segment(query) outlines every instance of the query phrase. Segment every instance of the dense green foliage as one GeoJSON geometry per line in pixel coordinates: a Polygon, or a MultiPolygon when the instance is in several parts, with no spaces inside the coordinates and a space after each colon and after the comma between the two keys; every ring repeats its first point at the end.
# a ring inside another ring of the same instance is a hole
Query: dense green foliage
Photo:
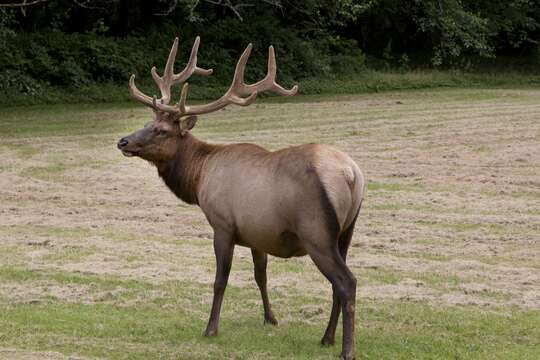
{"type": "MultiPolygon", "coordinates": [[[[215,69],[214,76],[203,81],[212,88],[220,88],[230,80],[236,60],[245,45],[251,41],[255,47],[248,69],[248,80],[263,76],[266,65],[265,46],[273,43],[277,50],[280,78],[283,83],[322,77],[347,76],[363,72],[366,68],[408,70],[420,67],[449,67],[469,70],[479,67],[510,64],[513,69],[533,68],[539,61],[538,48],[540,9],[538,0],[481,1],[463,0],[350,0],[336,1],[248,0],[232,1],[164,0],[152,2],[137,0],[92,0],[70,1],[45,0],[32,6],[10,8],[0,7],[0,91],[5,99],[22,97],[48,100],[59,89],[80,92],[97,85],[113,87],[125,84],[129,74],[135,73],[144,86],[150,86],[149,69],[152,65],[162,66],[174,36],[181,35],[182,41],[180,59],[186,59],[193,38],[199,33],[203,39],[199,60],[202,66],[215,69]]],[[[195,91],[194,98],[202,96],[195,91]]]]}

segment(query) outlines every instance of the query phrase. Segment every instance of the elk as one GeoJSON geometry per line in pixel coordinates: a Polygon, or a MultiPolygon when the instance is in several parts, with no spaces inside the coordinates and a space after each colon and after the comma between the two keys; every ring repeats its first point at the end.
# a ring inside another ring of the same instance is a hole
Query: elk
{"type": "Polygon", "coordinates": [[[309,255],[322,274],[330,281],[333,291],[333,301],[330,318],[321,343],[328,346],[333,344],[339,314],[343,311],[343,338],[341,358],[354,359],[354,331],[356,280],[346,264],[346,257],[364,194],[365,181],[361,170],[349,156],[328,145],[310,144],[295,146],[272,152],[253,144],[212,145],[198,139],[189,132],[196,125],[197,115],[213,112],[232,104],[246,106],[252,103],[260,92],[268,91],[285,96],[296,95],[298,86],[288,90],[276,83],[276,62],[273,46],[269,47],[267,76],[252,85],[244,83],[244,72],[252,47],[250,43],[237,62],[232,84],[221,98],[203,105],[187,105],[188,86],[187,79],[194,74],[207,76],[213,72],[197,66],[197,56],[200,40],[197,36],[186,67],[178,74],[173,71],[179,39],[175,39],[162,76],[158,75],[155,66],[150,71],[161,93],[161,98],[147,96],[136,87],[134,74],[129,81],[131,97],[153,109],[153,119],[141,129],[119,140],[117,146],[125,156],[137,156],[155,165],[159,175],[172,192],[183,201],[200,207],[214,231],[213,242],[216,261],[216,269],[213,301],[210,316],[204,335],[213,337],[217,334],[220,310],[231,266],[235,245],[251,248],[254,267],[254,276],[261,293],[264,312],[264,323],[277,325],[268,299],[266,270],[268,254],[283,258],[309,255]],[[183,83],[178,103],[171,105],[171,86],[183,83]]]}

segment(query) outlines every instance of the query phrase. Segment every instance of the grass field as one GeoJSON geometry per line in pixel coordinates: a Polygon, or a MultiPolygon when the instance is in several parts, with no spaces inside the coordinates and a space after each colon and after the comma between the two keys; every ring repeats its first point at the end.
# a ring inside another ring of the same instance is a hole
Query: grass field
{"type": "MultiPolygon", "coordinates": [[[[114,148],[117,140],[149,120],[149,111],[135,104],[63,105],[6,108],[0,114],[0,359],[108,358],[117,359],[337,359],[341,345],[326,349],[319,345],[331,308],[331,287],[308,258],[269,260],[269,292],[279,327],[263,326],[262,307],[253,277],[250,250],[237,247],[222,311],[219,337],[211,339],[201,337],[210,310],[214,264],[210,227],[198,208],[182,204],[164,187],[152,166],[138,159],[124,157],[114,148]]],[[[357,330],[357,359],[539,359],[540,349],[540,89],[467,89],[463,88],[332,97],[300,97],[288,103],[266,101],[244,108],[231,108],[201,118],[194,134],[210,142],[255,142],[272,149],[308,142],[330,143],[351,155],[368,177],[368,191],[347,261],[358,280],[357,330]]]]}

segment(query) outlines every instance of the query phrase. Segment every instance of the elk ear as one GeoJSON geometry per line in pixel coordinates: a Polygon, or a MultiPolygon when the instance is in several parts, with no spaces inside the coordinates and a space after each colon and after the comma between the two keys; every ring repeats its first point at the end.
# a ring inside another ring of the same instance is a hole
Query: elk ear
{"type": "Polygon", "coordinates": [[[197,116],[195,115],[192,115],[180,120],[179,127],[180,125],[180,132],[181,136],[183,136],[190,130],[194,127],[197,121],[197,116]]]}

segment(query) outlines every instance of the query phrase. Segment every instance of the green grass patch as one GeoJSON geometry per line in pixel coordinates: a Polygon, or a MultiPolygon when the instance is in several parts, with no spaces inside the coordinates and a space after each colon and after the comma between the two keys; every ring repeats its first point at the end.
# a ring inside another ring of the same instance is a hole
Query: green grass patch
{"type": "Polygon", "coordinates": [[[42,237],[59,237],[65,239],[76,239],[92,235],[94,231],[88,228],[76,227],[64,227],[40,225],[11,225],[9,226],[0,226],[0,234],[8,234],[16,233],[20,236],[22,235],[42,237]]]}
{"type": "Polygon", "coordinates": [[[41,152],[39,148],[33,145],[22,142],[6,142],[2,144],[2,147],[5,147],[7,150],[14,151],[19,158],[24,159],[29,159],[41,152]]]}
{"type": "Polygon", "coordinates": [[[141,125],[150,119],[150,112],[140,107],[135,103],[126,103],[108,104],[104,106],[98,106],[91,104],[68,105],[34,106],[25,107],[24,113],[19,107],[11,107],[2,109],[0,113],[0,138],[8,139],[35,136],[49,136],[67,138],[74,136],[86,137],[96,135],[106,135],[127,131],[132,128],[134,123],[141,125]],[[137,109],[126,113],[126,109],[137,107],[137,109]],[[141,123],[141,119],[147,114],[147,120],[141,123]],[[74,120],[73,113],[77,114],[78,118],[74,120]]]}
{"type": "MultiPolygon", "coordinates": [[[[257,292],[227,291],[218,338],[207,339],[201,336],[206,321],[198,316],[199,312],[209,311],[209,304],[201,304],[196,298],[209,296],[209,291],[185,293],[195,287],[187,287],[175,295],[193,298],[188,308],[171,302],[154,305],[145,304],[121,307],[110,304],[43,303],[39,304],[3,304],[0,320],[0,345],[27,349],[60,351],[65,354],[104,357],[111,359],[183,358],[222,359],[227,358],[250,359],[335,359],[341,347],[321,348],[318,342],[326,324],[326,318],[315,324],[303,321],[298,309],[288,309],[294,315],[286,322],[277,327],[263,326],[260,311],[255,311],[260,305],[245,300],[255,300],[257,292]],[[242,303],[241,317],[232,314],[238,307],[237,302],[242,303]]],[[[360,301],[357,307],[357,339],[358,357],[364,359],[426,359],[441,358],[464,359],[532,359],[540,356],[540,316],[539,312],[512,310],[502,313],[457,307],[434,308],[423,303],[380,301],[360,301]]],[[[303,304],[310,303],[313,299],[301,298],[303,304]]],[[[329,301],[323,305],[329,307],[329,301]]]]}
{"type": "Polygon", "coordinates": [[[377,284],[394,285],[398,283],[404,279],[404,274],[401,272],[384,268],[376,267],[378,268],[361,268],[359,271],[359,275],[358,280],[361,285],[368,284],[377,284]]]}
{"type": "Polygon", "coordinates": [[[299,274],[305,271],[305,264],[302,263],[293,259],[288,259],[284,260],[276,258],[277,259],[272,259],[271,270],[274,273],[289,273],[293,274],[294,273],[299,274]]]}
{"type": "MultiPolygon", "coordinates": [[[[404,192],[420,192],[426,190],[424,184],[408,184],[388,183],[372,182],[368,182],[367,187],[369,191],[380,191],[399,192],[403,191],[404,192]]],[[[430,191],[434,191],[431,188],[430,191]]]]}
{"type": "Polygon", "coordinates": [[[69,246],[55,247],[49,254],[45,255],[41,258],[41,261],[50,262],[62,262],[60,263],[79,261],[85,257],[96,253],[96,247],[89,248],[73,245],[75,246],[69,246]]]}
{"type": "Polygon", "coordinates": [[[476,73],[440,71],[385,72],[368,70],[360,74],[344,77],[335,77],[306,79],[300,83],[300,92],[304,94],[352,94],[376,92],[400,90],[431,89],[435,88],[460,87],[532,87],[540,85],[540,76],[515,73],[476,73]]]}
{"type": "Polygon", "coordinates": [[[7,281],[27,282],[39,280],[53,282],[60,284],[71,284],[92,285],[97,286],[102,289],[112,289],[118,287],[132,289],[145,290],[153,288],[150,284],[140,281],[125,279],[120,277],[101,275],[88,274],[48,270],[35,270],[22,267],[0,267],[0,279],[7,281]]]}
{"type": "MultiPolygon", "coordinates": [[[[300,94],[318,97],[333,95],[356,94],[392,91],[401,91],[425,89],[452,88],[528,88],[540,86],[540,76],[536,74],[530,74],[515,72],[471,72],[455,71],[421,70],[405,72],[395,71],[386,71],[366,70],[360,73],[335,76],[314,77],[297,81],[300,94]]],[[[125,102],[130,100],[129,92],[126,83],[97,83],[77,88],[47,87],[44,91],[47,96],[37,96],[30,98],[23,94],[12,94],[8,97],[2,98],[6,105],[51,104],[83,103],[125,102]]],[[[216,99],[226,91],[228,85],[222,86],[202,83],[190,89],[190,98],[196,100],[202,100],[206,101],[216,99]]],[[[277,102],[286,101],[279,97],[265,95],[261,96],[277,102]]],[[[145,84],[142,88],[150,92],[155,91],[153,85],[145,84]]],[[[463,94],[463,99],[468,99],[463,94]]]]}

